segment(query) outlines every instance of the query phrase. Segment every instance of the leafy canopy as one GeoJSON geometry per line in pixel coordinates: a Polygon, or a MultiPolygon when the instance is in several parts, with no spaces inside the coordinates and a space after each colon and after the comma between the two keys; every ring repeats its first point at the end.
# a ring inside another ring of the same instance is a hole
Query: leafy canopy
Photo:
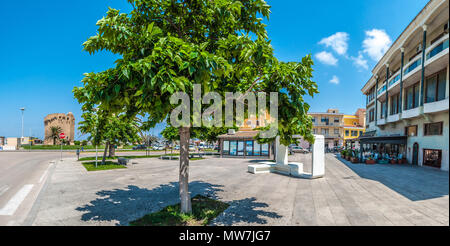
{"type": "Polygon", "coordinates": [[[302,100],[305,95],[312,96],[318,92],[316,83],[311,81],[313,62],[310,55],[305,56],[300,62],[281,62],[276,59],[262,19],[269,19],[270,7],[262,0],[132,0],[127,0],[133,7],[132,13],[122,13],[118,10],[110,8],[105,17],[97,22],[98,33],[84,42],[84,49],[91,54],[104,50],[120,55],[114,67],[98,73],[87,73],[83,79],[84,87],[74,88],[74,95],[85,109],[97,105],[105,111],[113,113],[125,112],[130,117],[138,114],[146,118],[145,127],[150,128],[165,120],[175,105],[170,105],[169,98],[174,92],[183,91],[192,97],[193,84],[197,83],[202,85],[203,92],[215,91],[222,95],[226,92],[279,92],[279,105],[278,128],[282,143],[286,145],[294,141],[291,135],[300,134],[308,140],[313,140],[311,118],[306,114],[310,106],[302,100]]]}

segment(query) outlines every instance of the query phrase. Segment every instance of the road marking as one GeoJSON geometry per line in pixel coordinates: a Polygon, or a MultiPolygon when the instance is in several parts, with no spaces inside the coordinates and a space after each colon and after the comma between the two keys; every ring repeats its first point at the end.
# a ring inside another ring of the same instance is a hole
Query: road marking
{"type": "Polygon", "coordinates": [[[47,174],[49,169],[53,166],[53,162],[52,165],[51,163],[42,175],[39,180],[39,183],[43,183],[42,182],[47,174]]]}
{"type": "Polygon", "coordinates": [[[17,209],[29,193],[33,187],[35,185],[29,184],[27,184],[22,187],[9,201],[1,210],[0,208],[0,215],[13,215],[17,209]]]}
{"type": "Polygon", "coordinates": [[[47,169],[42,175],[39,180],[39,183],[43,183],[42,182],[46,175],[48,171],[47,169]]]}
{"type": "Polygon", "coordinates": [[[9,186],[7,185],[3,185],[5,186],[0,187],[0,196],[4,194],[8,189],[9,191],[9,186]]]}

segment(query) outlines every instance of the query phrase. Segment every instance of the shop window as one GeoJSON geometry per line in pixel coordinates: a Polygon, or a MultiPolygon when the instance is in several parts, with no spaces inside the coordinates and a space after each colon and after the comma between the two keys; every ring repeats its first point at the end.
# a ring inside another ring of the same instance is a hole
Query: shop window
{"type": "Polygon", "coordinates": [[[229,143],[229,141],[223,141],[223,154],[225,155],[229,155],[230,151],[229,153],[229,146],[230,148],[229,143]]]}
{"type": "Polygon", "coordinates": [[[351,131],[351,136],[356,137],[354,136],[358,136],[358,131],[351,131]]]}
{"type": "Polygon", "coordinates": [[[424,124],[424,136],[438,135],[442,135],[443,126],[443,122],[439,122],[435,123],[432,123],[424,124]]]}
{"type": "Polygon", "coordinates": [[[442,155],[442,151],[441,150],[431,149],[424,149],[424,158],[423,163],[424,165],[433,167],[440,168],[441,166],[442,155]]]}
{"type": "Polygon", "coordinates": [[[349,130],[345,130],[345,135],[348,136],[349,136],[349,130]]]}
{"type": "Polygon", "coordinates": [[[415,126],[411,126],[405,127],[405,135],[408,136],[417,136],[417,125],[413,125],[415,126]]]}
{"type": "Polygon", "coordinates": [[[339,129],[334,129],[334,134],[338,135],[339,133],[339,129]]]}

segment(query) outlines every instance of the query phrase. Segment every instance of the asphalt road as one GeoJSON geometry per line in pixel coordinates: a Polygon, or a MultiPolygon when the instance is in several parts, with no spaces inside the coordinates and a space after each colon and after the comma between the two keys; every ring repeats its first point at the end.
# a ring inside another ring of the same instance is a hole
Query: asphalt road
{"type": "MultiPolygon", "coordinates": [[[[21,225],[25,219],[38,195],[52,170],[59,161],[60,157],[60,153],[56,152],[6,152],[0,152],[0,226],[5,225],[21,225]]],[[[63,156],[73,156],[73,154],[63,153],[63,156]]]]}

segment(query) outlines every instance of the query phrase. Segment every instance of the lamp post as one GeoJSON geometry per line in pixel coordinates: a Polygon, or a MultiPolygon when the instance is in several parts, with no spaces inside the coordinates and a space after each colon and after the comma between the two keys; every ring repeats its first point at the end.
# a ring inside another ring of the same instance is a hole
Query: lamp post
{"type": "Polygon", "coordinates": [[[20,109],[22,113],[22,123],[21,138],[21,146],[24,139],[24,114],[25,108],[23,107],[21,108],[20,109]]]}

